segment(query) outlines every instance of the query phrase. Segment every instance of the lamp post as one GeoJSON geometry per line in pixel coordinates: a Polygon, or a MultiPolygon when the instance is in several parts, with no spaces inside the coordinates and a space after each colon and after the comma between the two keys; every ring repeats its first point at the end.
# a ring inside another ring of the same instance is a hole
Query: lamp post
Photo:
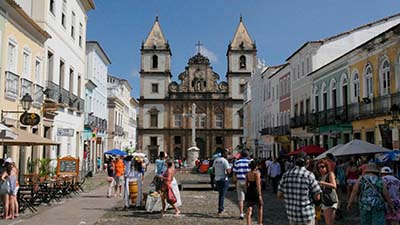
{"type": "Polygon", "coordinates": [[[33,101],[32,97],[27,92],[21,99],[20,101],[23,109],[25,111],[13,111],[1,110],[1,122],[3,122],[4,116],[3,118],[4,113],[24,113],[28,111],[31,108],[33,101]]]}

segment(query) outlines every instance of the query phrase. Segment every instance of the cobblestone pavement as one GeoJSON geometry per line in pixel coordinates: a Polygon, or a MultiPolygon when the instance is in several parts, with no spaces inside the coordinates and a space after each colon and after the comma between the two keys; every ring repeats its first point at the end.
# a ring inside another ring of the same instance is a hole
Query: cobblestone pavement
{"type": "MultiPolygon", "coordinates": [[[[174,211],[172,209],[168,210],[167,215],[161,218],[159,212],[148,213],[143,209],[136,209],[122,210],[122,202],[113,210],[108,212],[100,219],[96,223],[96,225],[111,225],[138,224],[142,225],[153,224],[160,224],[165,225],[174,224],[189,224],[193,225],[204,224],[228,224],[232,225],[241,224],[246,224],[245,220],[239,220],[239,211],[236,202],[236,190],[228,191],[225,202],[225,209],[228,214],[222,217],[217,215],[217,209],[218,195],[217,191],[188,189],[181,192],[182,203],[181,210],[181,216],[177,217],[173,216],[174,211]]],[[[269,185],[263,194],[264,202],[264,207],[263,224],[274,225],[287,225],[288,223],[283,200],[278,198],[272,194],[271,186],[269,185]]],[[[193,174],[189,172],[178,172],[175,176],[178,181],[189,180],[208,180],[208,174],[193,174]]],[[[349,213],[345,211],[345,218],[337,221],[336,224],[342,225],[355,224],[359,224],[357,217],[356,209],[349,213]]],[[[154,175],[150,172],[145,179],[145,190],[154,175]]],[[[253,224],[256,224],[256,215],[253,215],[253,224]]],[[[322,221],[320,224],[324,224],[322,221]]]]}

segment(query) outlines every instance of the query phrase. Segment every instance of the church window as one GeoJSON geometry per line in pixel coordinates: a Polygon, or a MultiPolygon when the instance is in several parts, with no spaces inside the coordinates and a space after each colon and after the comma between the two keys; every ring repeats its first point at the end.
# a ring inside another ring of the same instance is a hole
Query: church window
{"type": "Polygon", "coordinates": [[[158,68],[158,56],[157,55],[153,55],[152,58],[152,68],[154,69],[158,68]]]}
{"type": "Polygon", "coordinates": [[[178,114],[175,114],[174,117],[174,126],[177,127],[181,127],[182,125],[182,115],[178,114]]]}
{"type": "Polygon", "coordinates": [[[246,84],[240,84],[239,90],[241,95],[242,94],[244,93],[245,85],[246,84]]]}
{"type": "Polygon", "coordinates": [[[149,110],[150,118],[150,127],[158,127],[158,115],[159,111],[155,108],[153,108],[149,110]]]}
{"type": "Polygon", "coordinates": [[[246,69],[246,57],[243,55],[241,55],[239,59],[239,63],[240,69],[246,69]]]}
{"type": "Polygon", "coordinates": [[[381,83],[381,93],[382,95],[386,95],[390,93],[390,65],[388,60],[386,60],[382,63],[381,70],[381,79],[380,77],[381,83]]]}
{"type": "Polygon", "coordinates": [[[217,128],[223,128],[223,121],[224,117],[223,119],[223,114],[216,114],[216,121],[215,119],[216,124],[215,124],[217,128]]]}
{"type": "Polygon", "coordinates": [[[216,142],[216,144],[219,145],[223,144],[223,140],[224,141],[222,136],[216,136],[216,140],[215,138],[216,142]]]}
{"type": "Polygon", "coordinates": [[[196,128],[205,128],[205,117],[196,117],[196,128]]]}
{"type": "Polygon", "coordinates": [[[158,84],[156,83],[152,83],[152,93],[158,93],[159,91],[158,84]]]}

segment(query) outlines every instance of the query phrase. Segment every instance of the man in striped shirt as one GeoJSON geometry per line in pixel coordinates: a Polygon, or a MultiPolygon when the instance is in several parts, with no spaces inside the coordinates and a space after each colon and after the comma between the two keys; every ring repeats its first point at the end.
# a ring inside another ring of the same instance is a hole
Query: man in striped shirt
{"type": "Polygon", "coordinates": [[[248,150],[243,150],[241,153],[241,157],[239,160],[235,161],[233,168],[233,172],[234,180],[236,180],[236,185],[237,195],[239,206],[240,215],[239,219],[243,220],[244,216],[243,211],[243,203],[245,199],[246,183],[245,181],[246,175],[250,170],[249,165],[250,160],[248,158],[249,153],[248,150]]]}

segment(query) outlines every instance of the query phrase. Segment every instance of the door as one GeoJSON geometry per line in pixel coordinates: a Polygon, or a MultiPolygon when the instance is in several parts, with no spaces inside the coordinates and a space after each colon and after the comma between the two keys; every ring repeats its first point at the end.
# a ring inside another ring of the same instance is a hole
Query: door
{"type": "Polygon", "coordinates": [[[204,139],[202,138],[196,138],[196,143],[198,148],[200,149],[199,156],[201,159],[205,159],[206,157],[206,143],[204,139]]]}

